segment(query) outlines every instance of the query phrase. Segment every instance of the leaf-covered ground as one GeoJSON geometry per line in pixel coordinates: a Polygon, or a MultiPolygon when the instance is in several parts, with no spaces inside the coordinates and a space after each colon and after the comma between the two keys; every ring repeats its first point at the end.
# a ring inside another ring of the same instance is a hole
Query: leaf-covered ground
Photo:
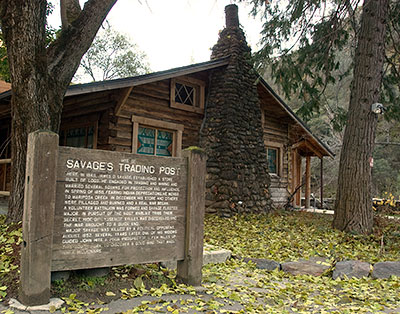
{"type": "Polygon", "coordinates": [[[328,215],[321,215],[304,212],[278,212],[268,215],[258,215],[238,216],[228,219],[220,218],[214,215],[206,217],[205,242],[231,250],[233,254],[238,256],[270,259],[282,262],[289,260],[307,259],[311,257],[319,256],[338,261],[349,259],[356,259],[372,263],[384,261],[400,260],[400,220],[389,220],[376,217],[374,233],[369,236],[362,236],[350,235],[331,228],[332,216],[328,215]]]}
{"type": "MultiPolygon", "coordinates": [[[[107,277],[96,278],[73,276],[68,282],[57,282],[53,284],[53,293],[67,301],[59,313],[160,313],[297,313],[400,313],[400,277],[395,277],[385,280],[375,280],[371,278],[338,280],[332,280],[330,274],[321,277],[303,276],[294,276],[278,271],[269,272],[257,269],[253,263],[246,263],[237,259],[232,259],[223,264],[203,266],[203,287],[195,292],[193,288],[174,282],[175,273],[160,268],[156,265],[115,267],[107,277]],[[116,303],[121,304],[116,311],[116,303]],[[113,300],[111,304],[102,304],[113,300]]],[[[350,235],[330,229],[331,217],[327,215],[317,215],[308,213],[280,212],[268,215],[237,216],[229,219],[224,219],[214,216],[205,217],[205,243],[229,249],[237,256],[274,259],[279,262],[317,256],[322,256],[332,263],[345,259],[358,259],[372,263],[385,260],[400,260],[400,220],[379,220],[373,235],[367,236],[350,235]]],[[[19,225],[5,226],[1,220],[0,249],[1,258],[0,281],[0,296],[4,299],[15,295],[15,284],[18,278],[18,245],[21,241],[19,225]]]]}
{"type": "Polygon", "coordinates": [[[20,245],[22,238],[21,223],[15,224],[5,224],[5,216],[0,214],[0,302],[7,298],[7,294],[11,291],[16,291],[18,288],[19,271],[20,251],[20,245]]]}

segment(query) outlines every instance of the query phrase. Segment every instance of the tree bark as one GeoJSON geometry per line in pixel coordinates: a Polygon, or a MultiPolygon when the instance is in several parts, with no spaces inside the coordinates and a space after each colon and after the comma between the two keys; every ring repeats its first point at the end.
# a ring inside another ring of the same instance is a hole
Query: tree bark
{"type": "Polygon", "coordinates": [[[62,30],[60,36],[47,49],[45,38],[46,10],[47,0],[18,0],[10,1],[0,0],[0,18],[7,48],[13,94],[11,103],[12,119],[12,138],[11,142],[12,150],[12,184],[8,215],[8,221],[16,221],[21,220],[23,211],[23,203],[27,138],[28,134],[39,129],[44,129],[58,132],[61,116],[63,100],[66,91],[83,55],[89,47],[106,16],[117,0],[88,0],[78,17],[62,30]]]}
{"type": "Polygon", "coordinates": [[[384,48],[388,7],[389,0],[365,0],[361,18],[361,25],[358,36],[358,42],[355,57],[354,75],[352,84],[347,123],[345,130],[341,155],[333,227],[340,230],[353,233],[371,233],[373,226],[373,218],[371,188],[371,171],[370,160],[372,156],[374,146],[377,117],[371,110],[371,105],[379,100],[383,74],[384,48]]]}

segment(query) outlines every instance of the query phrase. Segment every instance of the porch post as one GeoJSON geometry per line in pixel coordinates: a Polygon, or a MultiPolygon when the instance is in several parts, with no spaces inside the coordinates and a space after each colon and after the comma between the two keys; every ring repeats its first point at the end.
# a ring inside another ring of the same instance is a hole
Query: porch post
{"type": "Polygon", "coordinates": [[[321,161],[320,164],[320,184],[321,182],[320,187],[320,202],[321,206],[320,204],[321,209],[323,209],[323,189],[324,185],[323,176],[323,157],[321,157],[320,160],[321,161]]]}
{"type": "MultiPolygon", "coordinates": [[[[302,165],[301,159],[302,159],[300,154],[296,151],[295,155],[296,160],[295,165],[296,163],[296,167],[295,174],[296,172],[295,188],[301,186],[302,182],[302,178],[301,163],[302,165]]],[[[297,192],[295,196],[295,207],[297,207],[301,208],[301,187],[300,187],[297,192]]]]}
{"type": "Polygon", "coordinates": [[[305,177],[306,175],[305,181],[306,179],[305,186],[305,208],[310,208],[310,200],[311,182],[311,158],[310,156],[306,156],[306,170],[305,177]]]}

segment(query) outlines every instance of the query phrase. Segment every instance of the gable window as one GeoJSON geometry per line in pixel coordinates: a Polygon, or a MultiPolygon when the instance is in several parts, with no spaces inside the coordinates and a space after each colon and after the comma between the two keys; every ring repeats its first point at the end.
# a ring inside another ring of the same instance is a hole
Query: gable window
{"type": "Polygon", "coordinates": [[[195,107],[197,105],[195,102],[195,92],[196,88],[187,84],[176,82],[175,85],[175,103],[179,103],[195,107]]]}
{"type": "Polygon", "coordinates": [[[204,104],[205,84],[203,81],[199,80],[189,77],[184,77],[177,79],[171,79],[171,88],[170,107],[200,113],[204,113],[204,104]]]}
{"type": "Polygon", "coordinates": [[[62,146],[76,147],[81,148],[96,148],[97,141],[96,137],[97,133],[97,124],[90,124],[90,125],[75,127],[64,128],[60,130],[59,140],[59,144],[62,146]]]}
{"type": "Polygon", "coordinates": [[[181,156],[183,125],[147,118],[135,116],[132,117],[133,125],[133,131],[132,152],[139,154],[172,157],[177,157],[181,156]]]}

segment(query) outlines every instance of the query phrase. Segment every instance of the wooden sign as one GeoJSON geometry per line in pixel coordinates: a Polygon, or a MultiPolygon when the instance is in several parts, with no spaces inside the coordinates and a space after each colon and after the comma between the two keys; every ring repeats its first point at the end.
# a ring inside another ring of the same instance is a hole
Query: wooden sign
{"type": "Polygon", "coordinates": [[[184,249],[187,173],[187,158],[175,158],[148,156],[96,150],[60,147],[58,161],[56,203],[53,239],[52,270],[80,269],[115,265],[184,259],[184,249]]]}
{"type": "Polygon", "coordinates": [[[174,260],[178,261],[177,277],[187,284],[196,285],[201,284],[201,275],[203,248],[205,191],[205,154],[199,149],[184,151],[184,158],[161,157],[95,150],[59,147],[57,134],[45,131],[36,131],[29,135],[28,144],[23,227],[23,246],[21,252],[21,278],[20,301],[26,305],[46,304],[50,296],[50,271],[79,269],[174,260]]]}

